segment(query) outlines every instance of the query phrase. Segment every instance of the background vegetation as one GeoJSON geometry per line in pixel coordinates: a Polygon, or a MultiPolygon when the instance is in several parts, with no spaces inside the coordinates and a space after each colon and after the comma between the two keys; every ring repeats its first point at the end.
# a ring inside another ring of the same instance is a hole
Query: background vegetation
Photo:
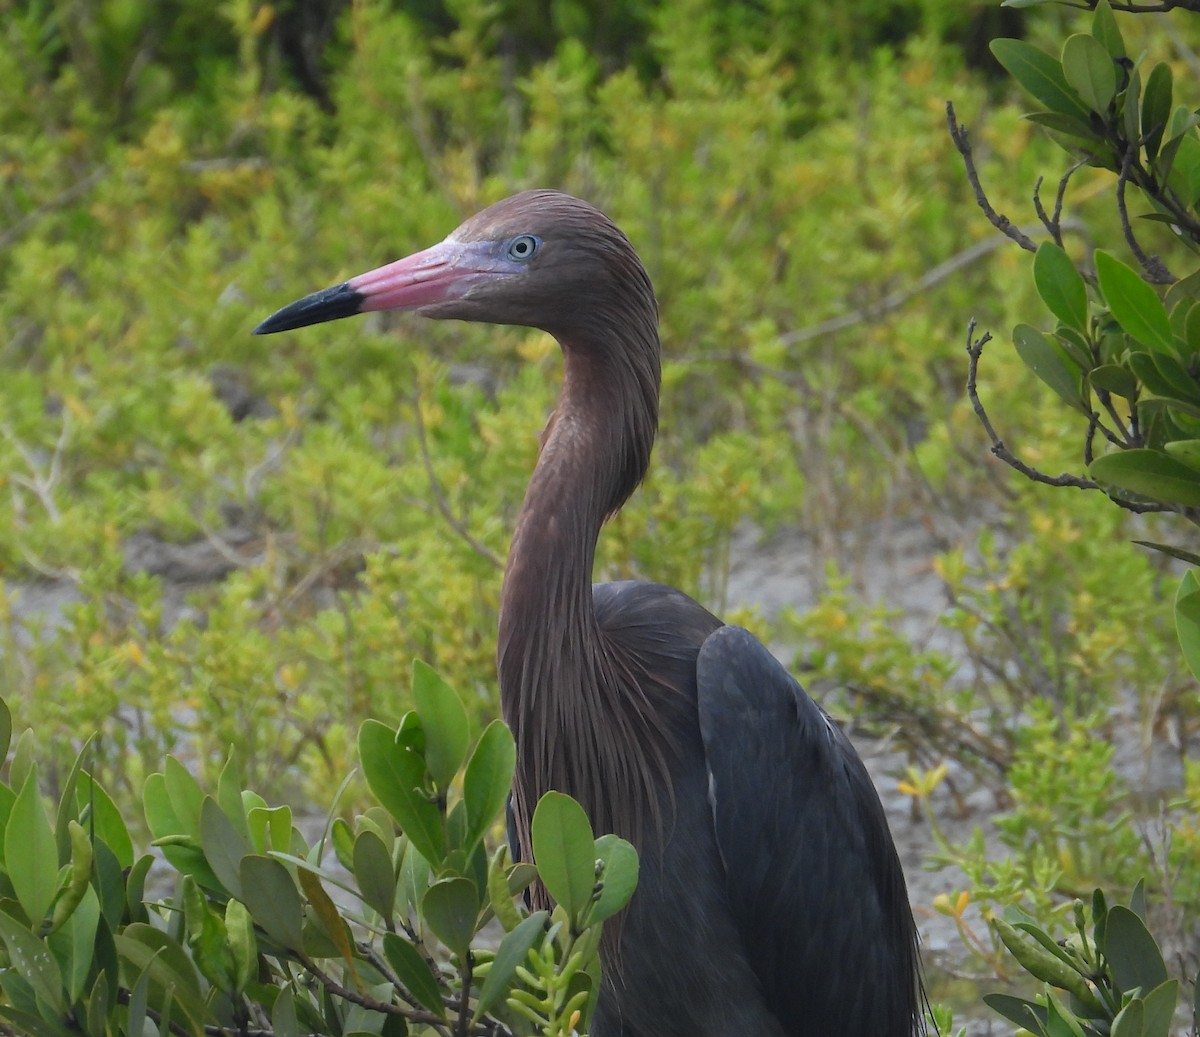
{"type": "MultiPolygon", "coordinates": [[[[995,461],[966,396],[968,318],[998,336],[980,362],[980,390],[1005,441],[1043,472],[1084,471],[1073,414],[1009,349],[1008,328],[1048,320],[1026,258],[987,225],[945,124],[944,102],[953,99],[992,203],[1041,239],[1029,198],[1038,175],[1055,184],[1069,158],[1024,113],[1036,106],[989,55],[990,39],[1020,36],[1054,54],[1092,17],[1049,5],[1026,14],[982,2],[720,4],[704,0],[586,4],[336,2],[297,4],[43,0],[0,10],[0,481],[0,670],[17,729],[36,729],[43,784],[60,789],[76,749],[95,731],[88,770],[128,812],[169,753],[212,788],[233,745],[250,788],[322,811],[354,764],[361,721],[400,722],[412,657],[427,659],[460,690],[477,722],[496,714],[492,655],[501,559],[557,382],[557,349],[540,333],[369,317],[263,342],[247,331],[278,304],[435,241],[473,210],[525,186],[559,186],[605,207],[639,247],[660,294],[665,354],[663,431],[648,484],[603,536],[599,575],[672,582],[794,652],[797,671],[837,717],[901,750],[891,781],[931,825],[940,875],[919,911],[946,913],[964,934],[947,974],[1005,973],[999,938],[972,911],[1019,903],[1053,933],[1097,883],[1126,899],[1140,877],[1171,968],[1194,976],[1200,897],[1200,771],[1193,746],[1200,699],[1178,651],[1171,607],[1182,567],[1132,538],[1197,547],[1185,520],[1124,514],[1101,497],[1034,487],[995,461]],[[758,544],[783,542],[811,555],[810,582],[783,597],[816,605],[757,613],[729,595],[731,567],[758,544]],[[878,542],[914,532],[921,552],[902,564],[938,578],[937,622],[914,627],[910,601],[877,599],[878,542]]],[[[1173,69],[1177,102],[1194,107],[1200,18],[1116,15],[1129,53],[1173,69]]],[[[1064,245],[1082,261],[1098,243],[1130,263],[1108,169],[1084,166],[1070,180],[1064,245]]],[[[1187,244],[1152,226],[1153,250],[1176,268],[1187,244]]],[[[362,784],[350,786],[338,810],[366,803],[362,784]]]]}

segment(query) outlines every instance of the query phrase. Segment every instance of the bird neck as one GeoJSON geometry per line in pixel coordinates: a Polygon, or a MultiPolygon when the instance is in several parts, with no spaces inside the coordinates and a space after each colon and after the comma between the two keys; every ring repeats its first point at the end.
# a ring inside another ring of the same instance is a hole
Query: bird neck
{"type": "Polygon", "coordinates": [[[629,670],[597,626],[592,597],[592,572],[597,540],[603,522],[621,507],[645,474],[656,429],[659,376],[657,329],[649,322],[649,336],[634,350],[601,350],[564,344],[565,374],[559,401],[545,432],[540,456],[523,504],[509,556],[501,600],[498,661],[502,709],[517,743],[518,769],[513,802],[519,839],[528,839],[528,824],[537,799],[550,788],[570,794],[584,805],[598,831],[614,831],[633,839],[640,817],[627,826],[610,806],[611,789],[629,789],[648,764],[638,758],[639,732],[626,729],[638,718],[623,703],[629,670]]]}

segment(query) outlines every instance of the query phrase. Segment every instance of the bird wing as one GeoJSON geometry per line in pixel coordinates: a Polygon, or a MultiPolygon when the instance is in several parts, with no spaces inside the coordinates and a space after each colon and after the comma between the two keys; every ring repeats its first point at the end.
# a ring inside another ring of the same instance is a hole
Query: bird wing
{"type": "Polygon", "coordinates": [[[804,1018],[813,1033],[875,1034],[884,1037],[912,1034],[917,1010],[916,937],[901,868],[881,805],[869,775],[849,741],[761,643],[745,629],[725,625],[706,638],[697,660],[699,722],[707,763],[712,818],[725,872],[729,905],[765,999],[782,1023],[804,1018]]]}

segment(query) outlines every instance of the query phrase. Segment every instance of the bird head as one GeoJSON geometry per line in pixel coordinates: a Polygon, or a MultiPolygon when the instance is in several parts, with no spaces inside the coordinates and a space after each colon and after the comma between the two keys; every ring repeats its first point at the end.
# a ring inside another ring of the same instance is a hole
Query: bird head
{"type": "Polygon", "coordinates": [[[565,341],[588,340],[605,323],[637,317],[655,324],[657,313],[649,278],[626,236],[605,216],[588,203],[556,191],[535,190],[512,196],[472,216],[439,244],[289,304],[262,322],[253,333],[269,334],[376,310],[411,311],[426,317],[521,325],[542,329],[565,341]]]}

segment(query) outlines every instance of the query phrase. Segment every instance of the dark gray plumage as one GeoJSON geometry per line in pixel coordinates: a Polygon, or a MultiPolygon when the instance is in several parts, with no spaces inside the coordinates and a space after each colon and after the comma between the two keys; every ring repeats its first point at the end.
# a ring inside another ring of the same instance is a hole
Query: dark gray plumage
{"type": "Polygon", "coordinates": [[[518,765],[511,804],[514,851],[528,857],[531,808],[551,788],[580,800],[598,831],[614,831],[633,841],[642,856],[639,885],[630,906],[606,931],[604,985],[592,1031],[594,1037],[906,1037],[922,1027],[916,935],[899,862],[876,791],[851,744],[761,644],[746,631],[728,626],[677,590],[649,583],[590,584],[596,542],[603,522],[620,508],[645,474],[656,429],[660,370],[657,308],[649,278],[626,237],[598,209],[556,191],[529,191],[473,216],[439,245],[286,307],[255,330],[266,334],[370,309],[408,309],[427,316],[528,325],[554,334],[564,351],[565,379],[518,522],[502,592],[498,664],[503,711],[517,741],[518,765]]]}

